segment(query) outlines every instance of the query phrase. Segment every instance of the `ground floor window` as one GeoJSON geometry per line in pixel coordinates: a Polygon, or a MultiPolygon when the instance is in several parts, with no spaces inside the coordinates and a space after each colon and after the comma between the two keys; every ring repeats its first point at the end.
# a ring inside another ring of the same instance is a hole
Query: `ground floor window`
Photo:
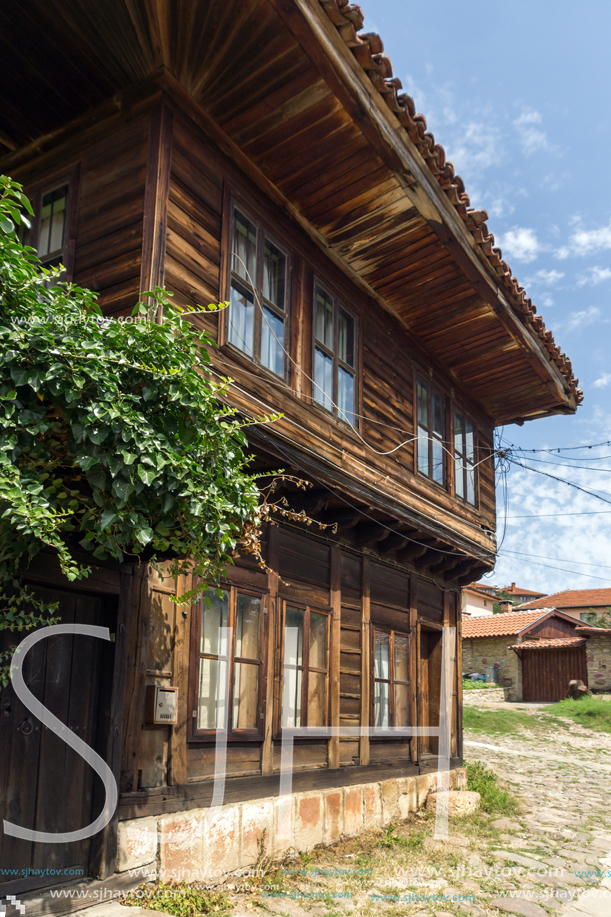
{"type": "Polygon", "coordinates": [[[330,614],[317,609],[285,602],[283,626],[283,675],[281,724],[283,728],[296,728],[328,725],[328,687],[330,614]]]}
{"type": "Polygon", "coordinates": [[[381,729],[398,726],[404,727],[410,725],[409,656],[409,635],[374,627],[373,632],[373,726],[381,729]]]}

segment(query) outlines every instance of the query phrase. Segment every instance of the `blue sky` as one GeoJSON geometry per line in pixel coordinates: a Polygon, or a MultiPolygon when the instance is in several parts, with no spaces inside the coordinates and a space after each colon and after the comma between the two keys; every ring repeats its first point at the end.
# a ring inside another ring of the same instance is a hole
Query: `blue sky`
{"type": "Polygon", "coordinates": [[[464,181],[473,205],[488,210],[488,225],[511,268],[573,364],[585,401],[574,417],[558,417],[503,429],[503,441],[525,449],[572,448],[557,454],[532,453],[526,464],[601,494],[608,503],[538,473],[511,466],[507,478],[507,514],[502,480],[498,492],[499,541],[505,532],[497,568],[488,581],[500,584],[510,583],[550,592],[568,588],[611,588],[611,446],[581,450],[574,447],[611,440],[611,183],[606,166],[611,146],[611,117],[609,112],[611,5],[607,0],[528,0],[512,0],[512,4],[410,0],[362,0],[366,31],[379,32],[399,78],[464,181]]]}

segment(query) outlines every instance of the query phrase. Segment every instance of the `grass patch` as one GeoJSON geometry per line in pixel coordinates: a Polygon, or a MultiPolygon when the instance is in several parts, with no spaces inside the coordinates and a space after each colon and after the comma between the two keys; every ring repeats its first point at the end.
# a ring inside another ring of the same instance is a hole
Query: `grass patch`
{"type": "Polygon", "coordinates": [[[465,762],[468,778],[467,789],[481,794],[481,811],[491,815],[516,815],[519,811],[519,804],[511,792],[499,786],[497,775],[481,761],[465,762]]]}
{"type": "Polygon", "coordinates": [[[481,681],[473,681],[469,679],[463,679],[463,691],[478,690],[483,690],[494,689],[500,687],[499,685],[486,683],[481,681]]]}
{"type": "Polygon", "coordinates": [[[583,726],[601,732],[611,733],[611,704],[595,696],[582,698],[578,700],[566,699],[546,708],[546,713],[566,717],[583,726]]]}
{"type": "Polygon", "coordinates": [[[223,893],[200,889],[196,886],[188,886],[184,884],[174,884],[161,882],[155,886],[141,885],[124,899],[123,904],[130,906],[136,906],[157,911],[162,911],[177,917],[198,917],[202,915],[214,914],[218,917],[223,917],[231,912],[230,902],[223,893]]]}
{"type": "Polygon", "coordinates": [[[540,727],[539,721],[525,711],[499,709],[495,710],[482,710],[476,707],[466,706],[463,709],[463,725],[466,730],[491,734],[508,735],[517,735],[526,729],[531,730],[540,727]]]}

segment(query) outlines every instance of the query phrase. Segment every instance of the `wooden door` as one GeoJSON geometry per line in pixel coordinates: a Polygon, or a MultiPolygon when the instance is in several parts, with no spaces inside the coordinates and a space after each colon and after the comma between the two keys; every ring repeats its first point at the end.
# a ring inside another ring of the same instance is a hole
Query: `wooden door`
{"type": "MultiPolygon", "coordinates": [[[[29,712],[9,685],[0,695],[0,893],[5,882],[11,882],[11,890],[52,884],[90,874],[91,839],[68,843],[36,843],[5,835],[1,827],[3,819],[27,828],[50,832],[71,831],[88,825],[101,812],[104,796],[101,780],[83,758],[29,712]],[[41,875],[46,870],[53,870],[52,877],[41,875]]],[[[25,684],[34,695],[81,739],[103,755],[105,749],[115,645],[94,637],[68,634],[53,636],[35,645],[25,657],[23,671],[25,684]]],[[[114,627],[109,601],[101,596],[54,589],[35,589],[44,601],[58,601],[61,624],[78,623],[114,627]]],[[[5,632],[4,647],[17,645],[20,635],[5,632]]]]}
{"type": "MultiPolygon", "coordinates": [[[[422,628],[421,632],[419,697],[421,726],[439,727],[439,710],[441,679],[441,633],[437,631],[428,631],[422,628]]],[[[420,740],[421,754],[437,754],[438,746],[438,738],[434,736],[423,736],[420,740]]]]}
{"type": "Polygon", "coordinates": [[[522,697],[525,702],[555,702],[567,696],[569,681],[573,679],[582,679],[587,685],[587,664],[585,646],[563,649],[554,648],[526,650],[522,650],[522,697]]]}

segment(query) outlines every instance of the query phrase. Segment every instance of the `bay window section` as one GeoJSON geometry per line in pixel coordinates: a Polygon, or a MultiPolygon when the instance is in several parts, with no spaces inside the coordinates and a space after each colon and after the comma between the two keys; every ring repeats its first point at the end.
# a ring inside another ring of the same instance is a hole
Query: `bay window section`
{"type": "Polygon", "coordinates": [[[385,631],[374,627],[373,638],[374,647],[373,696],[373,725],[381,730],[393,727],[406,727],[410,725],[409,662],[409,636],[392,631],[385,631]]]}
{"type": "Polygon", "coordinates": [[[283,728],[297,729],[308,726],[327,727],[328,721],[329,615],[309,608],[286,604],[284,612],[284,646],[281,724],[283,728]]]}
{"type": "Polygon", "coordinates": [[[457,496],[474,506],[476,505],[476,478],[475,455],[475,432],[473,424],[463,415],[454,410],[454,453],[455,475],[455,492],[457,496]]]}
{"type": "Polygon", "coordinates": [[[263,226],[248,217],[238,208],[234,206],[232,220],[232,252],[230,262],[230,290],[227,341],[279,377],[285,378],[286,373],[285,345],[287,316],[288,255],[269,235],[263,226]]]}
{"type": "Polygon", "coordinates": [[[199,636],[195,718],[195,731],[200,734],[222,729],[227,718],[228,733],[261,735],[260,702],[262,666],[262,619],[261,597],[244,592],[233,587],[226,587],[219,590],[209,590],[203,593],[201,613],[199,617],[199,636]],[[231,639],[224,647],[221,639],[221,628],[230,628],[231,639]]]}
{"type": "Polygon", "coordinates": [[[417,405],[417,468],[420,473],[428,477],[440,486],[445,486],[444,429],[443,397],[427,383],[418,378],[416,395],[417,405]]]}
{"type": "Polygon", "coordinates": [[[314,369],[313,400],[324,408],[352,426],[356,424],[355,406],[356,394],[356,324],[354,316],[350,313],[320,284],[316,282],[314,290],[314,369]]]}

